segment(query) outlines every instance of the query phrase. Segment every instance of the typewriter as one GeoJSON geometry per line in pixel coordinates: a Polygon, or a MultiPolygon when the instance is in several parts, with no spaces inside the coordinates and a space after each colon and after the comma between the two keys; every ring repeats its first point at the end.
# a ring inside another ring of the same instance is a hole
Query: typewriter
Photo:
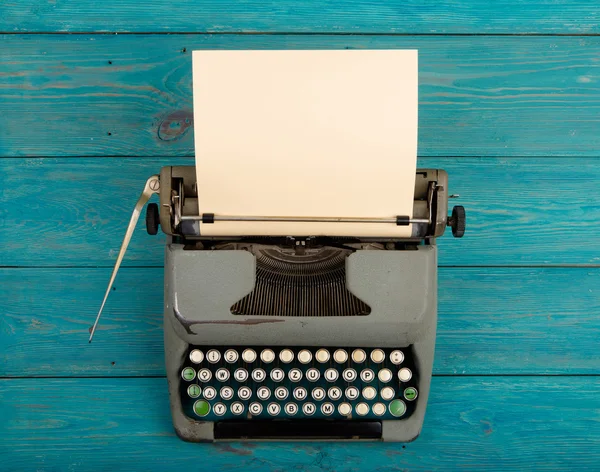
{"type": "Polygon", "coordinates": [[[449,225],[455,237],[462,237],[465,230],[465,209],[456,205],[448,217],[448,175],[441,169],[417,169],[412,218],[402,217],[372,223],[412,225],[412,236],[405,238],[299,237],[203,237],[202,225],[219,223],[219,215],[199,214],[195,166],[164,167],[149,179],[136,206],[102,305],[101,312],[139,215],[152,194],[158,193],[160,204],[149,203],[146,213],[147,233],[154,235],[161,229],[168,237],[165,251],[164,342],[171,411],[175,430],[183,440],[201,442],[224,440],[349,440],[412,441],[419,435],[424,419],[432,373],[437,315],[437,252],[435,242],[449,225]]]}

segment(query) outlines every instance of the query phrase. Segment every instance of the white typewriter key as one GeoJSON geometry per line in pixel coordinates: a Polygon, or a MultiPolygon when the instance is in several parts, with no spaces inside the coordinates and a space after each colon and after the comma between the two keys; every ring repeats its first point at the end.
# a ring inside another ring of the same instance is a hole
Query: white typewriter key
{"type": "Polygon", "coordinates": [[[321,411],[323,415],[329,416],[333,413],[335,409],[332,403],[326,402],[321,405],[321,411]]]}
{"type": "Polygon", "coordinates": [[[372,370],[370,369],[365,369],[361,372],[360,376],[363,382],[371,382],[374,378],[374,374],[372,370]]]}
{"type": "Polygon", "coordinates": [[[279,400],[285,400],[288,396],[288,392],[287,388],[281,386],[276,388],[274,393],[275,397],[279,400]]]}
{"type": "Polygon", "coordinates": [[[299,370],[299,369],[293,368],[295,369],[291,369],[288,374],[289,379],[294,382],[299,382],[302,378],[302,371],[299,370]]]}
{"type": "Polygon", "coordinates": [[[210,386],[206,387],[205,386],[203,393],[204,398],[208,400],[212,400],[216,397],[217,393],[216,389],[214,387],[210,386]]]}
{"type": "Polygon", "coordinates": [[[324,349],[320,349],[316,352],[315,357],[319,363],[324,363],[328,362],[330,358],[330,354],[328,350],[324,349]]]}
{"type": "Polygon", "coordinates": [[[404,355],[402,351],[398,350],[394,350],[390,355],[390,359],[393,364],[397,365],[401,364],[404,360],[404,355]]]}
{"type": "Polygon", "coordinates": [[[229,370],[228,370],[224,368],[221,368],[216,371],[215,375],[216,379],[222,382],[227,381],[229,378],[230,374],[229,370]]]}
{"type": "Polygon", "coordinates": [[[213,407],[213,409],[214,413],[218,416],[223,416],[225,413],[227,408],[226,407],[223,403],[216,403],[213,407]]]}
{"type": "Polygon", "coordinates": [[[233,398],[234,392],[233,388],[229,387],[230,386],[226,386],[221,388],[220,393],[221,398],[225,400],[229,400],[233,398]]]}
{"type": "Polygon", "coordinates": [[[307,364],[311,362],[312,358],[312,355],[310,351],[306,350],[301,350],[298,354],[298,361],[303,364],[307,364]]]}
{"type": "Polygon", "coordinates": [[[307,396],[307,390],[303,387],[296,387],[293,392],[293,396],[296,400],[301,401],[305,400],[307,396]]]}
{"type": "Polygon", "coordinates": [[[248,348],[243,351],[242,356],[243,361],[247,363],[251,363],[255,361],[257,356],[256,357],[256,352],[252,349],[248,348]]]}
{"type": "Polygon", "coordinates": [[[345,389],[345,395],[349,400],[354,400],[358,398],[360,393],[359,389],[357,387],[351,386],[345,389]]]}
{"type": "Polygon", "coordinates": [[[344,380],[348,382],[352,382],[356,380],[357,374],[355,370],[351,368],[348,368],[343,371],[342,376],[344,380]]]}
{"type": "Polygon", "coordinates": [[[339,374],[337,370],[332,368],[330,368],[325,371],[324,375],[325,379],[329,382],[335,382],[338,378],[339,374]]]}
{"type": "Polygon", "coordinates": [[[261,414],[263,408],[261,404],[256,402],[252,403],[251,403],[249,407],[249,412],[253,415],[260,415],[260,412],[261,414]]]}
{"type": "Polygon", "coordinates": [[[272,380],[276,382],[280,382],[284,379],[285,375],[284,371],[280,368],[276,368],[271,371],[270,376],[272,380]]]}
{"type": "Polygon", "coordinates": [[[370,356],[372,361],[376,363],[380,363],[384,361],[385,357],[385,353],[380,349],[376,349],[371,352],[370,356]]]}
{"type": "Polygon", "coordinates": [[[309,368],[306,373],[306,377],[309,381],[313,382],[317,381],[320,377],[320,373],[318,369],[314,368],[309,368]]]}
{"type": "Polygon", "coordinates": [[[325,390],[321,387],[316,387],[318,388],[313,389],[311,393],[313,399],[319,401],[323,400],[325,398],[326,394],[325,390]]]}
{"type": "Polygon", "coordinates": [[[315,413],[316,409],[316,406],[312,403],[308,402],[308,403],[303,404],[302,410],[305,415],[307,416],[311,416],[315,413]]]}
{"type": "Polygon", "coordinates": [[[335,351],[333,356],[335,361],[336,362],[340,364],[345,363],[348,359],[348,355],[346,351],[342,349],[339,349],[335,351]]]}
{"type": "Polygon", "coordinates": [[[213,349],[209,351],[208,352],[206,356],[207,360],[211,363],[217,363],[221,359],[221,355],[219,351],[213,349]]]}
{"type": "Polygon", "coordinates": [[[358,415],[363,416],[367,415],[369,412],[369,406],[365,403],[359,403],[355,408],[355,410],[358,415]]]}
{"type": "Polygon", "coordinates": [[[282,363],[289,363],[293,361],[294,357],[294,355],[292,351],[288,349],[285,349],[280,352],[279,357],[282,363]]]}
{"type": "Polygon", "coordinates": [[[338,410],[339,414],[343,416],[347,416],[351,413],[352,409],[351,405],[349,403],[343,402],[345,403],[341,403],[338,407],[338,410]]]}
{"type": "Polygon", "coordinates": [[[259,368],[260,369],[254,369],[252,372],[252,377],[255,382],[261,382],[265,380],[266,376],[266,374],[264,370],[259,368]]]}
{"type": "Polygon", "coordinates": [[[377,392],[374,387],[368,386],[363,389],[362,394],[363,396],[366,400],[370,400],[374,399],[377,394],[377,392]]]}
{"type": "Polygon", "coordinates": [[[232,349],[230,349],[225,352],[224,357],[227,363],[234,363],[238,361],[239,356],[237,351],[232,349]]]}
{"type": "Polygon", "coordinates": [[[267,412],[272,416],[276,416],[280,413],[281,409],[280,405],[276,403],[270,403],[267,407],[267,412]]]}
{"type": "Polygon", "coordinates": [[[352,360],[356,363],[361,363],[365,361],[366,359],[366,354],[364,350],[360,349],[357,349],[353,351],[352,356],[352,360]]]}
{"type": "Polygon", "coordinates": [[[378,372],[378,377],[381,382],[385,383],[389,382],[392,378],[393,376],[392,372],[389,369],[385,368],[378,372]]]}
{"type": "Polygon", "coordinates": [[[235,380],[239,382],[244,382],[247,380],[248,376],[248,372],[247,370],[242,368],[239,368],[235,370],[234,375],[235,380]]]}
{"type": "Polygon", "coordinates": [[[274,361],[275,359],[275,353],[270,349],[266,349],[261,352],[261,360],[265,363],[270,363],[274,361]]]}
{"type": "Polygon", "coordinates": [[[294,416],[298,411],[298,406],[294,403],[287,403],[284,408],[286,414],[290,416],[294,416]]]}
{"type": "Polygon", "coordinates": [[[188,395],[192,398],[196,398],[200,396],[202,390],[197,384],[193,384],[188,387],[187,391],[188,395]]]}
{"type": "Polygon", "coordinates": [[[196,349],[191,351],[189,357],[192,363],[198,364],[201,363],[204,359],[204,354],[199,350],[196,349]]]}
{"type": "Polygon", "coordinates": [[[241,387],[238,391],[238,397],[243,400],[248,400],[252,395],[252,391],[249,387],[243,386],[245,387],[241,387]]]}
{"type": "Polygon", "coordinates": [[[203,382],[208,382],[212,378],[212,374],[210,370],[208,369],[201,369],[198,373],[198,379],[203,382]]]}
{"type": "Polygon", "coordinates": [[[339,387],[335,386],[331,387],[328,391],[328,395],[330,399],[335,401],[340,399],[342,395],[342,391],[339,387]]]}
{"type": "Polygon", "coordinates": [[[242,414],[244,411],[244,405],[240,402],[234,402],[231,406],[231,410],[233,414],[238,415],[242,414]]]}
{"type": "Polygon", "coordinates": [[[408,382],[412,377],[412,372],[407,368],[402,368],[398,373],[398,377],[400,381],[404,382],[408,382]]]}
{"type": "Polygon", "coordinates": [[[380,403],[376,403],[372,406],[372,410],[374,414],[378,416],[382,416],[386,411],[386,408],[384,404],[380,403]]]}
{"type": "Polygon", "coordinates": [[[390,387],[385,387],[381,390],[380,394],[383,400],[391,400],[393,397],[394,399],[395,392],[393,391],[395,390],[390,387]]]}
{"type": "Polygon", "coordinates": [[[271,396],[271,392],[269,388],[262,386],[257,390],[257,394],[258,398],[262,400],[266,400],[271,396]]]}

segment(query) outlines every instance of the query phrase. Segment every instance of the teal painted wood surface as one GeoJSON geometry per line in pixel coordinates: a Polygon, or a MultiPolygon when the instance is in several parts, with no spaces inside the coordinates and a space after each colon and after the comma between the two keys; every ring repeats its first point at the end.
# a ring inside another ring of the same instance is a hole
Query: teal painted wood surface
{"type": "MultiPolygon", "coordinates": [[[[600,374],[600,316],[600,269],[547,268],[543,269],[491,268],[441,268],[439,274],[439,317],[434,374],[442,375],[600,374]]],[[[78,268],[32,269],[0,269],[0,297],[3,301],[4,312],[0,322],[0,377],[128,376],[163,375],[162,309],[163,305],[163,270],[159,268],[127,268],[120,271],[93,344],[87,344],[88,330],[95,317],[110,275],[110,269],[78,268]]]]}
{"type": "Polygon", "coordinates": [[[431,395],[423,431],[418,440],[407,445],[376,443],[229,443],[210,445],[184,443],[176,437],[171,427],[165,379],[68,379],[39,381],[35,379],[0,381],[0,398],[6,407],[0,432],[0,450],[3,466],[10,470],[132,470],[159,471],[165,470],[238,471],[375,471],[382,472],[404,470],[596,470],[600,459],[600,421],[599,378],[555,377],[551,378],[525,377],[500,378],[478,377],[433,378],[431,395]]]}
{"type": "Polygon", "coordinates": [[[0,111],[3,121],[0,131],[0,156],[193,156],[191,119],[191,50],[201,48],[223,49],[374,48],[419,48],[420,57],[419,156],[598,156],[600,147],[600,95],[598,91],[600,68],[600,37],[464,36],[371,36],[269,35],[1,35],[0,111]]]}
{"type": "Polygon", "coordinates": [[[46,2],[35,0],[22,0],[17,3],[2,5],[0,32],[206,32],[254,32],[416,34],[521,34],[525,33],[584,34],[599,33],[597,4],[583,0],[506,0],[491,2],[487,0],[441,0],[434,2],[425,2],[418,0],[356,0],[341,2],[333,0],[300,2],[289,0],[275,2],[218,0],[199,2],[195,0],[182,0],[175,2],[122,0],[106,0],[102,2],[91,0],[65,0],[46,2]]]}

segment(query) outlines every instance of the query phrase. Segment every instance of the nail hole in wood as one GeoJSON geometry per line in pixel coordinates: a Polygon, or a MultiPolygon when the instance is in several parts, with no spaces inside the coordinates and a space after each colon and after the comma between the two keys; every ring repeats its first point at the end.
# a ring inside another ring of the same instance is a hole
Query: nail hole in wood
{"type": "Polygon", "coordinates": [[[186,53],[187,49],[184,47],[181,52],[184,53],[186,53]]]}
{"type": "Polygon", "coordinates": [[[112,63],[111,59],[110,61],[109,59],[108,64],[110,64],[111,66],[112,63]]]}

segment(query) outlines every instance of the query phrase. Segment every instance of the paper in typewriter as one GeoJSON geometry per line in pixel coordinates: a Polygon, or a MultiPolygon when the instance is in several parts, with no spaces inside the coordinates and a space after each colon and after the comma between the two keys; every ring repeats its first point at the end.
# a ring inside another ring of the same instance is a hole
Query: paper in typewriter
{"type": "MultiPolygon", "coordinates": [[[[218,215],[330,217],[394,217],[398,215],[412,216],[417,153],[418,55],[416,50],[350,50],[328,51],[305,50],[301,51],[193,51],[193,89],[195,145],[199,212],[218,215]]],[[[377,223],[216,222],[201,225],[201,233],[208,236],[245,235],[305,235],[402,237],[411,235],[411,227],[377,223]]]]}

